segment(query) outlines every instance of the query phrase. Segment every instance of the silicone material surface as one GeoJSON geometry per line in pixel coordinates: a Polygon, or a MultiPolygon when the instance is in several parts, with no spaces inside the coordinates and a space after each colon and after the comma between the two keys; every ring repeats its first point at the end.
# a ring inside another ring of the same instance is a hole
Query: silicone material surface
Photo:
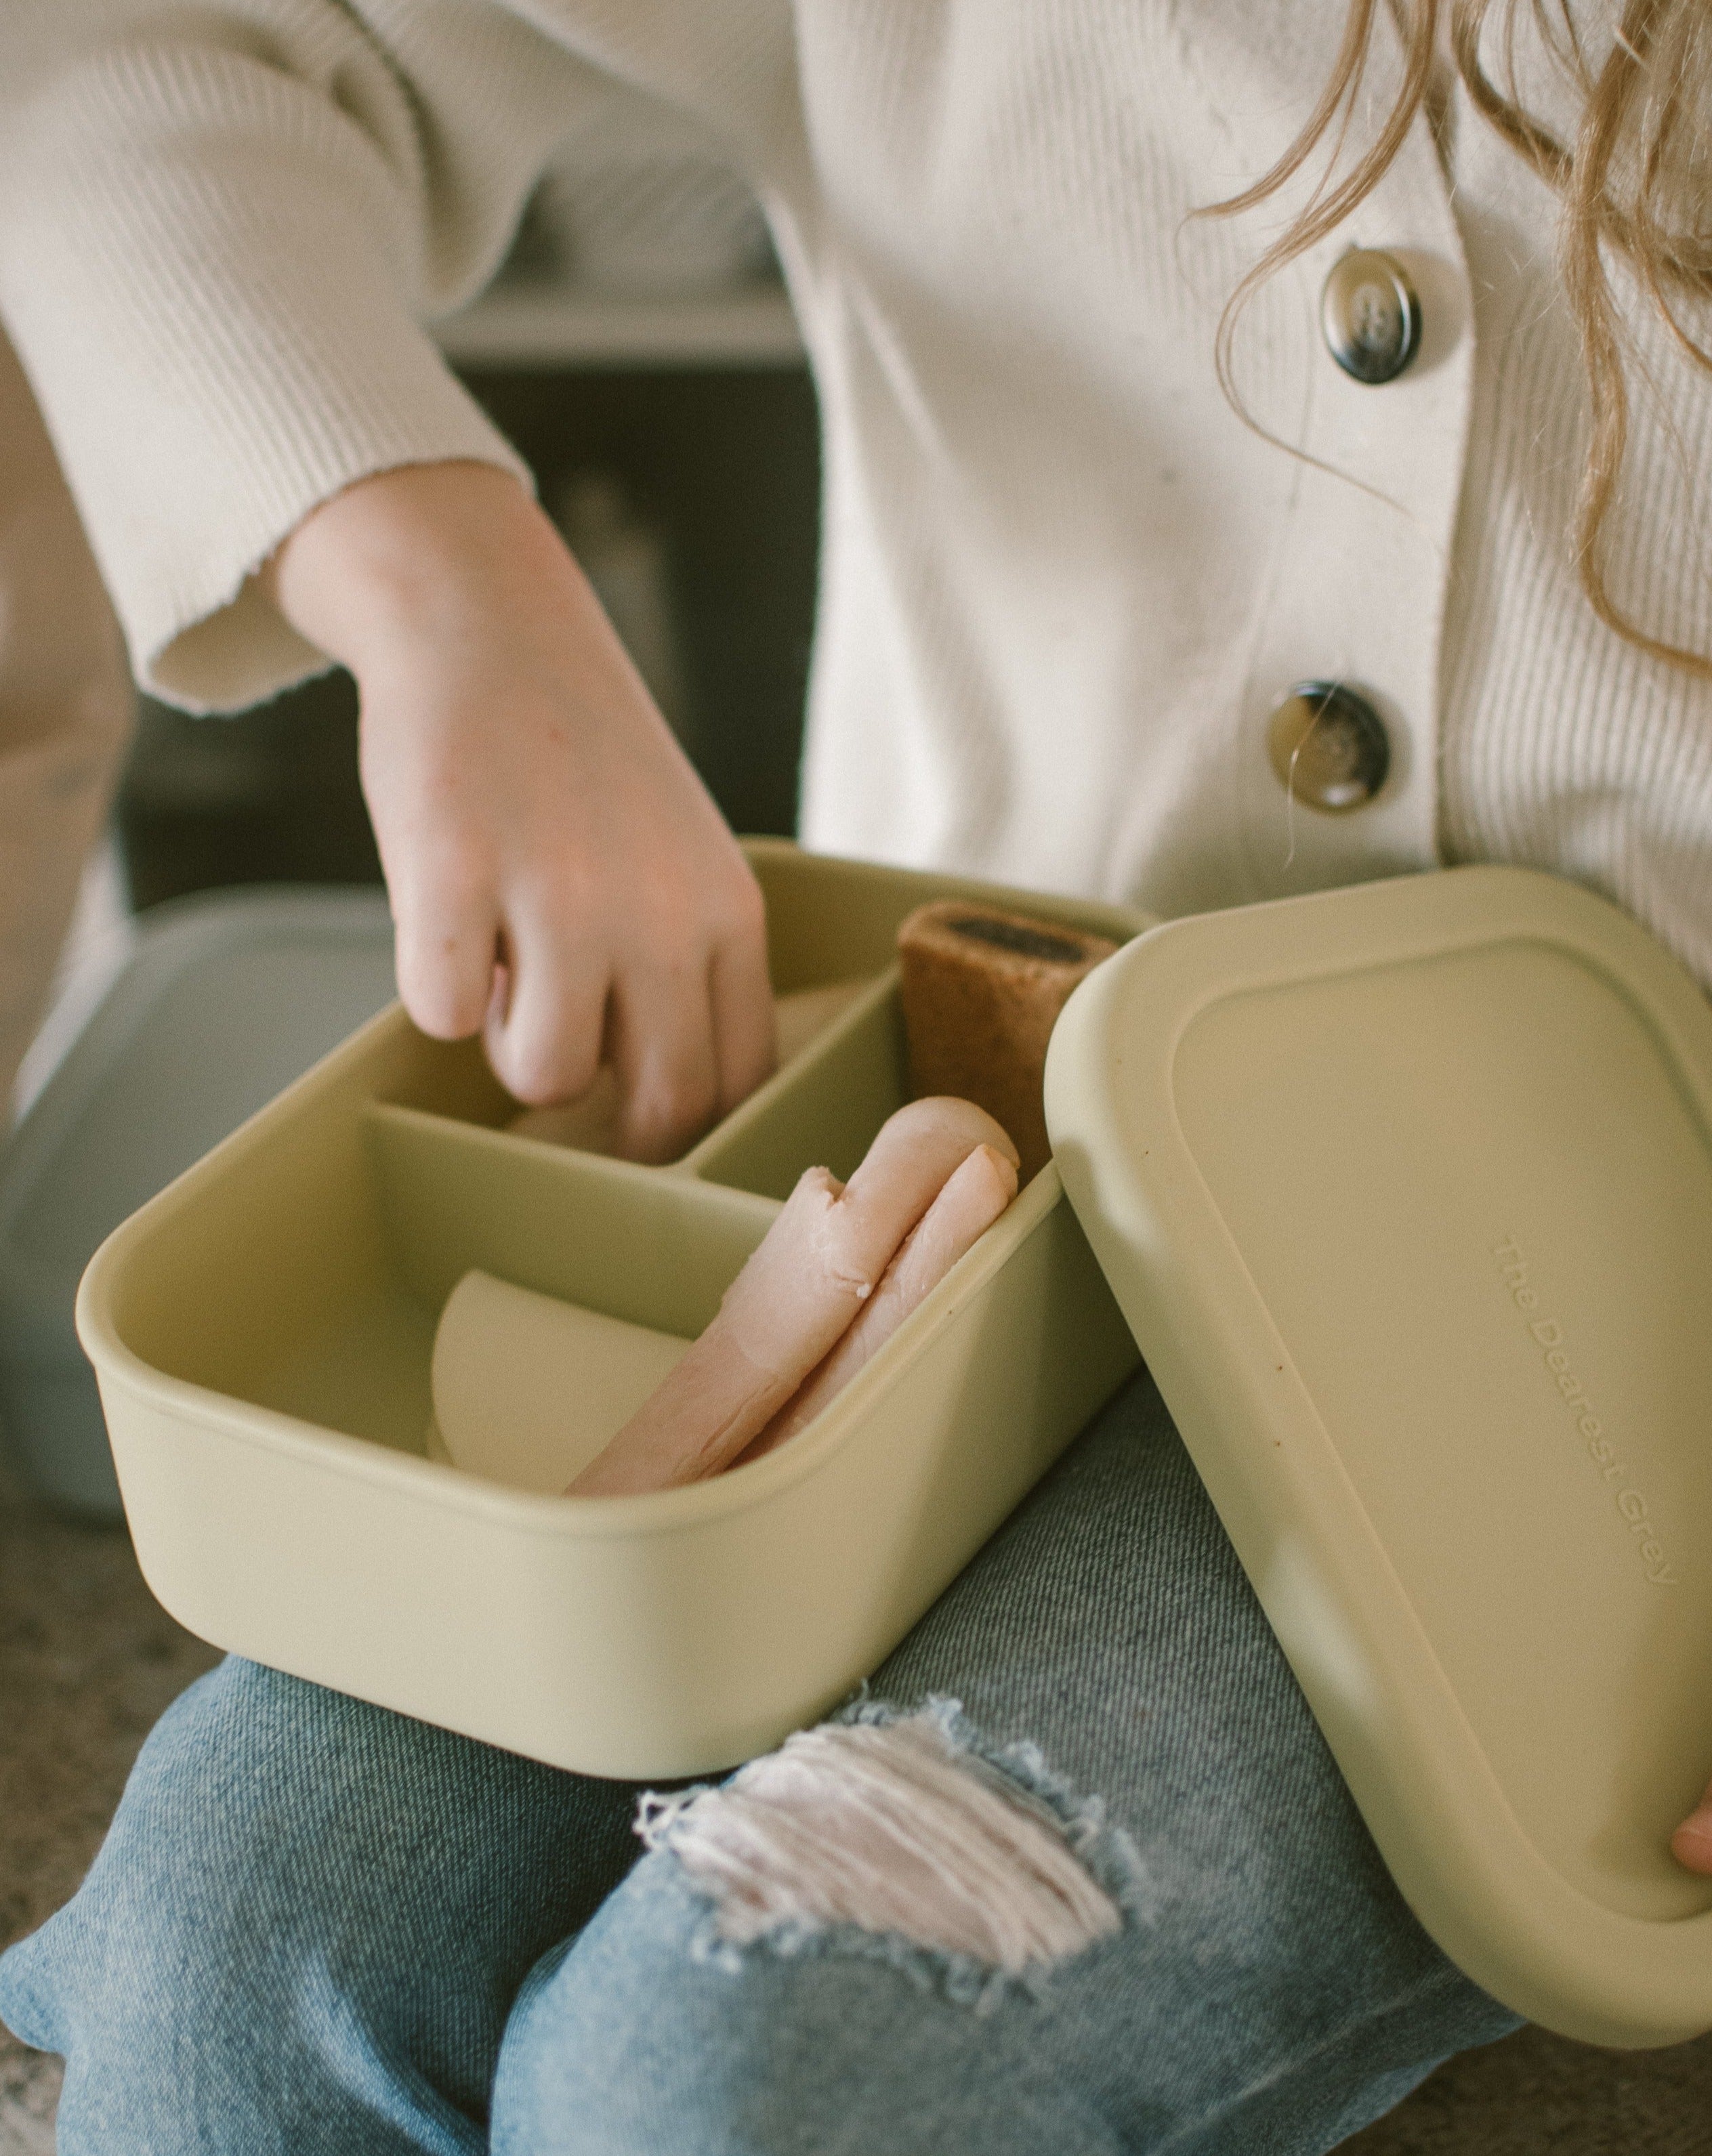
{"type": "Polygon", "coordinates": [[[768,897],[773,979],[780,993],[875,977],[802,1054],[672,1168],[641,1168],[507,1132],[514,1106],[487,1073],[478,1046],[428,1041],[396,1009],[378,1018],[119,1229],[95,1256],[79,1293],[79,1332],[98,1371],[121,1488],[142,1568],[162,1604],[205,1639],[277,1666],[555,1764],[635,1779],[696,1774],[738,1762],[825,1709],[882,1660],[1137,1362],[1135,1346],[1051,1169],[1045,1170],[814,1424],[776,1452],[709,1482],[636,1497],[572,1499],[506,1486],[429,1456],[430,1353],[438,1316],[472,1270],[656,1334],[694,1337],[805,1166],[847,1177],[904,1092],[904,1049],[892,954],[898,922],[938,896],[1019,907],[1121,940],[1144,923],[1122,911],[809,855],[764,841],[751,850],[768,897]]]}
{"type": "Polygon", "coordinates": [[[1448,871],[1178,921],[1139,937],[1082,986],[1062,1016],[1047,1064],[1046,1107],[1064,1184],[1388,1865],[1425,1925],[1463,1969],[1515,2008],[1566,2034],[1611,2045],[1663,2044],[1712,2027],[1712,1883],[1675,1865],[1667,1840],[1712,1774],[1712,1009],[1663,947],[1613,906],[1565,882],[1516,870],[1448,871]]]}

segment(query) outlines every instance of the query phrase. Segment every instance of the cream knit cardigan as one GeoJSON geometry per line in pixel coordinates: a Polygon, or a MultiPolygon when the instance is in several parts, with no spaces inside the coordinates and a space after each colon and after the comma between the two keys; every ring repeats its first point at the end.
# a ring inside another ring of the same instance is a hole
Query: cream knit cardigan
{"type": "MultiPolygon", "coordinates": [[[[261,696],[319,664],[245,579],[308,508],[362,474],[445,456],[515,460],[442,366],[419,320],[460,304],[491,274],[542,161],[623,82],[700,117],[748,168],[768,206],[823,400],[826,510],[803,811],[810,844],[1187,910],[1481,856],[1543,865],[1612,892],[1712,981],[1712,690],[1632,649],[1597,624],[1576,588],[1565,536],[1586,431],[1573,333],[1551,264],[1555,204],[1447,84],[1380,188],[1326,244],[1263,291],[1240,338],[1240,372],[1253,413],[1305,459],[1242,424],[1213,379],[1212,333],[1222,300],[1280,218],[1277,205],[1233,223],[1185,218],[1259,174],[1290,138],[1329,74],[1344,0],[7,0],[0,29],[0,295],[146,680],[186,703],[228,706],[261,696]],[[1390,730],[1393,773],[1374,803],[1338,819],[1288,802],[1263,747],[1269,712],[1301,677],[1342,678],[1369,695],[1390,730]],[[1412,270],[1427,323],[1421,357],[1391,386],[1357,386],[1327,356],[1316,309],[1327,269],[1351,244],[1387,249],[1412,270]]],[[[1712,395],[1633,307],[1653,393],[1642,400],[1616,540],[1617,585],[1657,631],[1712,649],[1712,578],[1701,540],[1712,480],[1712,395]]],[[[1548,104],[1561,92],[1532,56],[1523,87],[1548,104]]]]}

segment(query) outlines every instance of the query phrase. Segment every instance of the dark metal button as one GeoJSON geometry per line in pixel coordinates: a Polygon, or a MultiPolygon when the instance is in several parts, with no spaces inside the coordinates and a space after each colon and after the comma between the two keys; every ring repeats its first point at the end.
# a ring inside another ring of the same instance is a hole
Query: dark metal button
{"type": "Polygon", "coordinates": [[[1322,327],[1330,354],[1344,372],[1360,382],[1374,385],[1391,382],[1410,365],[1419,347],[1422,322],[1419,299],[1406,273],[1392,256],[1377,250],[1359,250],[1345,254],[1328,275],[1322,296],[1322,327]]]}
{"type": "Polygon", "coordinates": [[[1330,813],[1343,813],[1360,808],[1380,791],[1390,765],[1390,747],[1384,724],[1370,701],[1353,690],[1331,681],[1308,681],[1296,684],[1270,721],[1268,751],[1274,771],[1292,796],[1308,806],[1330,813]]]}

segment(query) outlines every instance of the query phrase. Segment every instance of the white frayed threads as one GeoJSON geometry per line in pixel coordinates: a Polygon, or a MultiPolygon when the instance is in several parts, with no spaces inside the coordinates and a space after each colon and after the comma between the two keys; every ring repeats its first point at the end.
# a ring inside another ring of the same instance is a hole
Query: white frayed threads
{"type": "Polygon", "coordinates": [[[722,1787],[643,1799],[636,1830],[649,1848],[667,1847],[714,1902],[717,1936],[738,1946],[774,1933],[846,1923],[1017,1976],[1064,1959],[1121,1928],[1119,1908],[1087,1870],[1051,1812],[949,1740],[937,1719],[920,1713],[891,1723],[829,1726],[794,1735],[779,1752],[750,1763],[722,1787]]]}

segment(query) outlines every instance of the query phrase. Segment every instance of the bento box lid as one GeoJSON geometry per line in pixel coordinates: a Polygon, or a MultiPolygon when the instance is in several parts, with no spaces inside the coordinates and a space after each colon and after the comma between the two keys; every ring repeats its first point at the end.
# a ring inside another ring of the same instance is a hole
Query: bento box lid
{"type": "Polygon", "coordinates": [[[1712,1884],[1676,1865],[1668,1840],[1712,1774],[1712,1007],[1661,944],[1613,906],[1565,881],[1524,870],[1476,866],[1175,921],[1138,937],[1079,987],[1057,1025],[1046,1071],[1046,1111],[1064,1185],[1391,1874],[1430,1933],[1465,1971],[1506,2003],[1565,2034],[1609,2045],[1662,2044],[1712,2028],[1712,1884]]]}

